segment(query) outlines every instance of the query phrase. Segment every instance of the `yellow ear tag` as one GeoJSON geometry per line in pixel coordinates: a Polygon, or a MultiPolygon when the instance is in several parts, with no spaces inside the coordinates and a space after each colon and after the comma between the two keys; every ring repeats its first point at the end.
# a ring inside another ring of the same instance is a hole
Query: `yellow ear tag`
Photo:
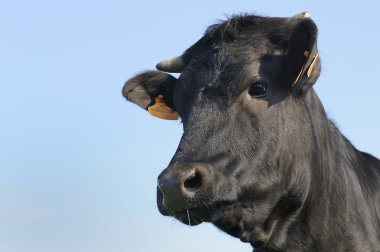
{"type": "Polygon", "coordinates": [[[153,105],[148,107],[148,111],[150,115],[157,117],[161,119],[170,120],[177,120],[178,118],[179,117],[177,112],[171,108],[166,105],[165,103],[162,95],[160,95],[156,98],[155,99],[155,104],[153,105]]]}

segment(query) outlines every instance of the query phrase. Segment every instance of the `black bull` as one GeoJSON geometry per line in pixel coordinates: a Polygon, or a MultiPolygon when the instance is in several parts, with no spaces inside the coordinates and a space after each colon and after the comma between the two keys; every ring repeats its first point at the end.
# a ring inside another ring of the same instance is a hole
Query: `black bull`
{"type": "Polygon", "coordinates": [[[158,176],[157,200],[158,208],[163,215],[170,215],[187,224],[194,225],[204,222],[211,222],[222,230],[251,244],[259,251],[380,251],[380,161],[371,155],[358,151],[339,131],[327,117],[323,107],[312,87],[320,75],[320,63],[317,46],[317,27],[306,12],[290,18],[267,18],[255,16],[235,16],[224,22],[210,27],[202,38],[181,56],[157,64],[158,70],[181,73],[178,79],[162,71],[146,71],[129,80],[123,88],[123,96],[145,109],[154,104],[157,96],[162,95],[168,107],[178,113],[182,120],[184,132],[177,150],[169,166],[158,176]]]}

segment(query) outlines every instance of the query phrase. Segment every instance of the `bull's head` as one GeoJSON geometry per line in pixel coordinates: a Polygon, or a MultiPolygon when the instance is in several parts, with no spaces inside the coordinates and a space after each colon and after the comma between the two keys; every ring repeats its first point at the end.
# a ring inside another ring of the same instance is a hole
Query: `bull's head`
{"type": "Polygon", "coordinates": [[[306,12],[290,18],[268,18],[253,16],[236,16],[223,23],[211,26],[200,40],[178,57],[159,63],[156,71],[144,72],[129,80],[123,88],[123,95],[129,100],[146,109],[155,103],[157,96],[162,95],[168,107],[177,112],[182,119],[184,132],[177,150],[169,166],[158,176],[157,201],[159,211],[164,215],[173,216],[184,223],[194,225],[204,222],[211,222],[226,232],[256,246],[278,246],[283,242],[283,237],[295,219],[308,196],[310,184],[310,171],[309,167],[311,148],[312,117],[324,113],[312,88],[320,74],[320,63],[317,51],[317,27],[306,12]],[[178,79],[161,71],[181,73],[178,79]]]}

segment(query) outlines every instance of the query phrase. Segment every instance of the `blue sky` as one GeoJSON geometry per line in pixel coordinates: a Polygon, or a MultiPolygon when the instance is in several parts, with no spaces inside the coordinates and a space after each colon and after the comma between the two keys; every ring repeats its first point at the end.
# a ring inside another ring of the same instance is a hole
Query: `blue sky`
{"type": "Polygon", "coordinates": [[[124,100],[121,95],[122,85],[127,79],[144,70],[153,69],[157,62],[179,54],[200,38],[206,27],[229,14],[247,12],[271,16],[289,16],[307,10],[319,27],[319,49],[324,71],[315,87],[329,115],[356,147],[380,158],[379,140],[380,118],[379,105],[380,83],[378,76],[380,69],[378,1],[214,1],[83,1],[4,1],[0,2],[0,203],[0,251],[14,252],[113,251],[250,251],[249,246],[224,234],[209,224],[188,227],[158,213],[155,201],[156,177],[169,161],[176,148],[183,129],[179,122],[165,121],[151,117],[144,111],[124,100]]]}

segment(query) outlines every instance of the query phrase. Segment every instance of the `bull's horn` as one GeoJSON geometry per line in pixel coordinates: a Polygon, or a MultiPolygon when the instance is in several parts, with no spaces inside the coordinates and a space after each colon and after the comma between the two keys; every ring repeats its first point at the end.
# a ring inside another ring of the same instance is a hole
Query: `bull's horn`
{"type": "Polygon", "coordinates": [[[177,73],[181,73],[181,72],[185,66],[185,64],[182,55],[181,55],[168,60],[166,60],[159,62],[156,66],[157,70],[168,72],[177,73]]]}

